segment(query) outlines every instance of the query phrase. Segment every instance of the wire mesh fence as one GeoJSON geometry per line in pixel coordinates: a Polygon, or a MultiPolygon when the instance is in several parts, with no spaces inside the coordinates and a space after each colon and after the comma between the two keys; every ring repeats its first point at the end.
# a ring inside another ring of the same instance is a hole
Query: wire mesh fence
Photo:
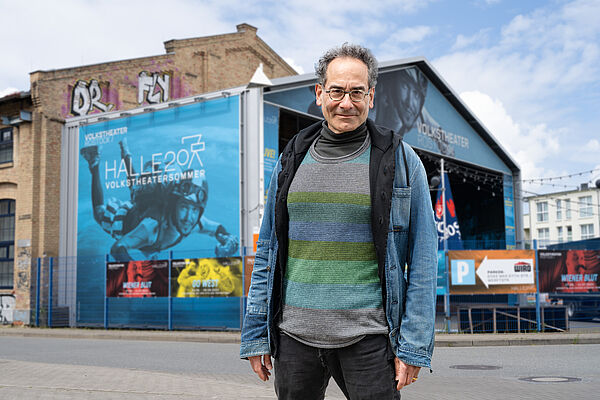
{"type": "MultiPolygon", "coordinates": [[[[132,328],[138,329],[233,330],[241,329],[254,257],[249,249],[243,249],[237,257],[215,258],[213,248],[192,253],[180,254],[169,252],[162,253],[154,260],[118,262],[107,255],[76,257],[39,258],[32,265],[32,281],[31,302],[33,311],[32,322],[35,326],[60,327],[132,328]]],[[[443,252],[438,264],[438,285],[436,331],[462,333],[490,333],[544,331],[567,331],[572,318],[592,318],[600,316],[600,297],[597,274],[580,274],[571,279],[564,253],[541,250],[551,255],[560,254],[553,273],[559,280],[595,279],[594,285],[565,287],[572,292],[541,292],[539,282],[548,281],[548,272],[535,279],[533,290],[527,293],[457,293],[450,289],[451,266],[447,258],[450,252],[443,252]]],[[[589,266],[591,272],[600,267],[600,261],[589,266]]],[[[592,255],[600,260],[600,251],[595,250],[592,255]]]]}

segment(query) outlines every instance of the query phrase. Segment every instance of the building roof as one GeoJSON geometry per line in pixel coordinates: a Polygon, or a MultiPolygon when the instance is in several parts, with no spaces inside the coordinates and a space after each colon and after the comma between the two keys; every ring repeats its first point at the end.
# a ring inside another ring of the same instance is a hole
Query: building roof
{"type": "Polygon", "coordinates": [[[14,92],[9,94],[2,97],[0,97],[0,104],[12,101],[17,100],[25,99],[31,97],[30,91],[16,91],[14,92]]]}
{"type": "MultiPolygon", "coordinates": [[[[412,67],[418,67],[437,88],[440,92],[482,139],[499,157],[514,174],[520,171],[519,167],[516,162],[492,134],[466,105],[429,62],[428,60],[423,57],[409,58],[389,61],[379,63],[379,71],[383,72],[412,67]]],[[[279,90],[312,84],[316,83],[316,73],[306,74],[274,79],[272,81],[273,85],[271,90],[279,90]]]]}

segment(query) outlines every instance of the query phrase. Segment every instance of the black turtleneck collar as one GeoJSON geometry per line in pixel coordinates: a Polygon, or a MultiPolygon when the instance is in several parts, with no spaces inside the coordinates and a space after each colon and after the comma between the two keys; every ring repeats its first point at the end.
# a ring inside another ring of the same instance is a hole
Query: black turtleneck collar
{"type": "Polygon", "coordinates": [[[337,134],[331,131],[328,126],[326,121],[323,121],[320,135],[315,144],[315,150],[320,156],[328,158],[339,158],[353,153],[361,147],[367,138],[368,134],[366,122],[362,124],[353,131],[337,134]]]}

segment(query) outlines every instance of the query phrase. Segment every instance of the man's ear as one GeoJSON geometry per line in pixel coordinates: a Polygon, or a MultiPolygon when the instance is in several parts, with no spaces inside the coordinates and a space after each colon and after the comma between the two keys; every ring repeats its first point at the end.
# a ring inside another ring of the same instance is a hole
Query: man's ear
{"type": "Polygon", "coordinates": [[[323,91],[322,87],[320,84],[316,84],[315,87],[316,102],[317,106],[322,106],[321,98],[323,91]]]}
{"type": "Polygon", "coordinates": [[[371,110],[374,106],[374,100],[375,92],[375,88],[371,88],[370,91],[371,92],[369,98],[370,96],[369,103],[369,107],[371,110]]]}

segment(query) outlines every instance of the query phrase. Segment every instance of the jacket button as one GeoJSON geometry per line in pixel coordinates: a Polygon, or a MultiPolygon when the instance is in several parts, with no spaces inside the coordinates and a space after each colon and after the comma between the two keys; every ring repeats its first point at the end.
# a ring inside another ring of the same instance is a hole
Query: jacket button
{"type": "Polygon", "coordinates": [[[266,270],[269,271],[271,270],[271,267],[268,265],[267,264],[266,270]]]}

